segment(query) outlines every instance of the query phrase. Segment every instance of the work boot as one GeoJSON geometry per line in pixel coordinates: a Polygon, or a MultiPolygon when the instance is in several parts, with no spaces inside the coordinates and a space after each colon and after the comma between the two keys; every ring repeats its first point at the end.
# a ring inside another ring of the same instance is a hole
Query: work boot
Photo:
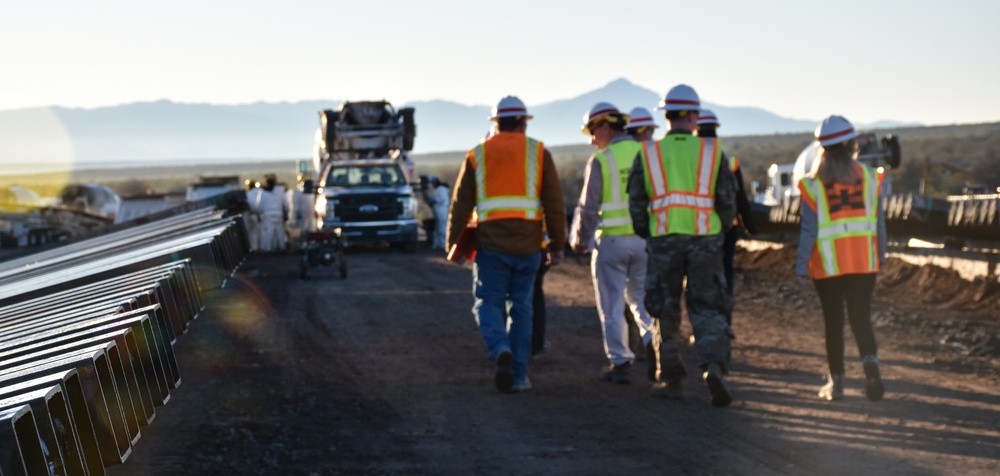
{"type": "Polygon", "coordinates": [[[827,374],[827,383],[820,390],[818,394],[820,397],[830,401],[835,400],[840,400],[844,398],[845,376],[842,372],[841,374],[827,374]]]}
{"type": "Polygon", "coordinates": [[[621,364],[612,364],[602,369],[599,378],[603,381],[626,384],[630,383],[629,378],[629,374],[631,363],[629,362],[625,362],[621,364]]]}
{"type": "Polygon", "coordinates": [[[871,355],[863,357],[863,366],[867,382],[866,393],[867,398],[871,401],[878,401],[882,399],[884,395],[884,386],[880,374],[879,361],[877,356],[871,355]]]}
{"type": "Polygon", "coordinates": [[[703,378],[709,389],[711,396],[711,404],[718,407],[728,406],[732,402],[732,398],[724,382],[722,366],[718,363],[710,363],[707,367],[703,374],[703,378]]]}
{"type": "Polygon", "coordinates": [[[682,380],[677,380],[675,381],[659,381],[653,383],[650,392],[651,396],[677,400],[683,400],[684,398],[682,380]]]}
{"type": "Polygon", "coordinates": [[[514,384],[514,376],[512,371],[513,357],[510,351],[503,351],[497,357],[494,370],[495,384],[498,390],[502,392],[510,392],[514,384]]]}

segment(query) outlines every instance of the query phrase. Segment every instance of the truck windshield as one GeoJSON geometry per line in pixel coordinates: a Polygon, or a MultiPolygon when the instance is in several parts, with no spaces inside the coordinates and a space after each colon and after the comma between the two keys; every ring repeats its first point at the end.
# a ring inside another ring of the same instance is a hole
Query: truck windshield
{"type": "Polygon", "coordinates": [[[373,186],[401,186],[406,184],[398,167],[391,165],[373,165],[369,166],[332,167],[326,180],[326,186],[350,188],[373,186]]]}

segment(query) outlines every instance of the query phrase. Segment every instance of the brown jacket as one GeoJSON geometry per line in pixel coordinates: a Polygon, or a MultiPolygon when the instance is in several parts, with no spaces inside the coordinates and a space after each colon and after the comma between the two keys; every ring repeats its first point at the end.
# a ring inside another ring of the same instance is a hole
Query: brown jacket
{"type": "MultiPolygon", "coordinates": [[[[540,251],[543,241],[543,230],[541,221],[517,219],[499,219],[479,223],[476,232],[478,248],[514,255],[524,256],[540,251]]],[[[546,148],[543,154],[543,166],[541,192],[541,201],[544,217],[544,223],[552,246],[562,250],[566,237],[566,213],[560,180],[550,153],[546,148]]],[[[449,249],[455,244],[463,227],[471,218],[477,202],[477,187],[473,162],[468,154],[460,170],[451,200],[447,240],[449,249]]],[[[515,132],[501,132],[501,134],[515,134],[515,132]]]]}

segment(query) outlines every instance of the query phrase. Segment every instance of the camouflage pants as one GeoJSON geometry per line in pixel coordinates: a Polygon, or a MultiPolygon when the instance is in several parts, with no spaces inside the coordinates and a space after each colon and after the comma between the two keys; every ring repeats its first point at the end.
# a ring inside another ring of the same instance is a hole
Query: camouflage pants
{"type": "Polygon", "coordinates": [[[647,274],[645,284],[645,306],[650,316],[657,319],[656,328],[659,332],[660,378],[670,381],[683,377],[685,372],[679,354],[680,299],[683,294],[693,332],[695,337],[699,368],[704,369],[709,363],[717,362],[727,369],[731,350],[727,319],[732,307],[732,297],[726,292],[726,283],[721,259],[723,234],[709,236],[672,235],[650,238],[647,243],[648,259],[647,274]]]}

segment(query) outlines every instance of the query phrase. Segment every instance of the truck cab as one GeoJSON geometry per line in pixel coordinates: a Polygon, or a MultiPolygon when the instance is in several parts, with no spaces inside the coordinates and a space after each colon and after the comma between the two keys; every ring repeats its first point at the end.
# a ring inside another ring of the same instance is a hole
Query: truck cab
{"type": "Polygon", "coordinates": [[[412,148],[415,131],[412,108],[394,109],[388,101],[345,102],[338,110],[320,110],[320,125],[317,131],[313,157],[317,185],[315,206],[318,230],[325,231],[339,230],[349,244],[385,242],[407,251],[416,250],[418,237],[417,198],[411,183],[413,176],[408,153],[412,148]]]}
{"type": "Polygon", "coordinates": [[[415,250],[417,239],[417,201],[412,187],[400,162],[391,158],[330,161],[322,171],[316,200],[317,226],[321,229],[340,228],[343,236],[347,237],[348,243],[384,241],[407,250],[415,250]]]}
{"type": "Polygon", "coordinates": [[[755,198],[755,202],[770,206],[774,206],[782,202],[786,194],[790,194],[795,187],[792,181],[792,171],[795,164],[771,164],[767,173],[767,184],[765,190],[755,198]]]}

